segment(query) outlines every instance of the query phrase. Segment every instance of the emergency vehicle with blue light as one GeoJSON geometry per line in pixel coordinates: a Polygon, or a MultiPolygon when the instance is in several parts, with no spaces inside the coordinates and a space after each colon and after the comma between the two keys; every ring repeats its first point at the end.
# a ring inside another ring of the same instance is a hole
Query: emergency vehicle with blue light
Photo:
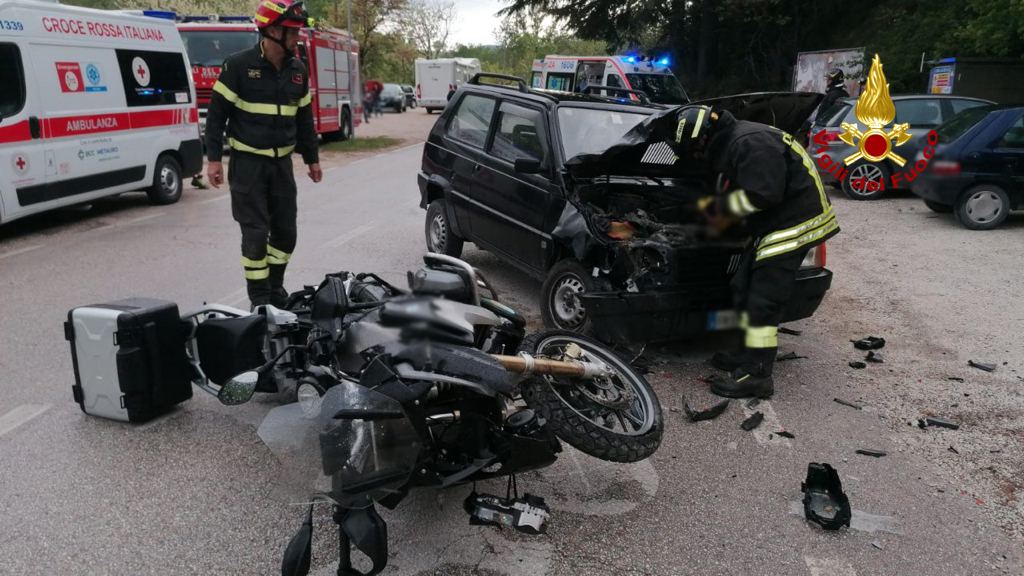
{"type": "Polygon", "coordinates": [[[644,92],[653,103],[671,105],[688,103],[689,99],[685,90],[670,68],[670,59],[666,56],[657,58],[641,55],[589,56],[569,56],[549,55],[532,63],[531,84],[533,88],[568,92],[585,92],[588,86],[602,85],[644,92]]]}

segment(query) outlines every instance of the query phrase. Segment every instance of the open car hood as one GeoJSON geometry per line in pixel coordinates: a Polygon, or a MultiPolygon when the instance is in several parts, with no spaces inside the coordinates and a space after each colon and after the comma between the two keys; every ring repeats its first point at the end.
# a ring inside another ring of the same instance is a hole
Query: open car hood
{"type": "MultiPolygon", "coordinates": [[[[570,174],[576,177],[593,177],[605,175],[620,175],[660,177],[689,176],[703,171],[703,166],[690,162],[680,162],[664,141],[676,132],[676,108],[671,108],[651,115],[624,135],[619,141],[600,154],[580,154],[566,161],[565,165],[570,174]]],[[[803,92],[759,92],[719,97],[690,103],[710,106],[715,110],[728,110],[738,119],[758,122],[774,126],[791,134],[796,133],[818,105],[823,97],[821,93],[803,92]]]]}

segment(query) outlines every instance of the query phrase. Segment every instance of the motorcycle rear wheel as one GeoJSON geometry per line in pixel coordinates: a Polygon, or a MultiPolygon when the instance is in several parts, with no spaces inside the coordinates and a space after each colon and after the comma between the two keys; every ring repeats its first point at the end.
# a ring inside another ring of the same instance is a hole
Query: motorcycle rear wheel
{"type": "Polygon", "coordinates": [[[604,364],[616,374],[610,378],[589,380],[538,375],[523,384],[523,398],[529,406],[541,414],[558,437],[584,453],[608,461],[628,463],[642,460],[652,455],[659,446],[664,430],[661,406],[654,391],[644,377],[607,347],[593,339],[565,330],[548,330],[527,336],[518,350],[539,357],[562,359],[570,345],[577,345],[582,351],[582,360],[604,364]]]}

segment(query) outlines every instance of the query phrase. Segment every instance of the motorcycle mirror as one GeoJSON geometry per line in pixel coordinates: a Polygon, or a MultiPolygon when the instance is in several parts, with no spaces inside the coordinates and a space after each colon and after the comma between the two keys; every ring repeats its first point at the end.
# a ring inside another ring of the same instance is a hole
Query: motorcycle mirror
{"type": "Polygon", "coordinates": [[[253,370],[245,372],[234,377],[222,386],[218,394],[218,400],[225,405],[239,405],[248,402],[254,394],[260,375],[258,371],[253,370]]]}
{"type": "Polygon", "coordinates": [[[312,506],[310,506],[305,520],[302,526],[289,542],[283,558],[281,570],[282,576],[306,576],[309,572],[311,563],[312,523],[312,506]]]}

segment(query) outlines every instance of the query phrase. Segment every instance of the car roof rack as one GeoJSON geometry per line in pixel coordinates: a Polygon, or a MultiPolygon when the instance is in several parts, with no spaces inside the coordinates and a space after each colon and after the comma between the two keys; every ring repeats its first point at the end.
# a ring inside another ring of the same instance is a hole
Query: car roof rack
{"type": "Polygon", "coordinates": [[[519,92],[528,93],[529,91],[525,82],[522,78],[515,76],[502,74],[479,72],[474,75],[468,82],[468,84],[475,85],[486,85],[498,87],[504,87],[503,85],[499,84],[484,83],[480,82],[481,79],[486,78],[505,80],[517,83],[517,88],[519,92]]]}
{"type": "Polygon", "coordinates": [[[650,104],[651,102],[650,98],[645,91],[629,89],[604,85],[588,85],[586,89],[588,94],[593,94],[594,92],[603,90],[607,91],[624,93],[628,95],[636,95],[640,101],[641,104],[650,104]]]}

